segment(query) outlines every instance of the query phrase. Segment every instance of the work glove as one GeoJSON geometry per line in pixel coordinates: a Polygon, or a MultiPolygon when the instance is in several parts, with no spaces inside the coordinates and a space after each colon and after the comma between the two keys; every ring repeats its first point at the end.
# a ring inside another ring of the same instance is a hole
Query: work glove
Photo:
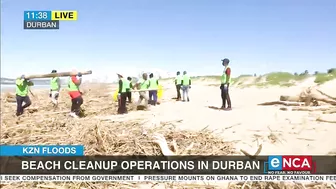
{"type": "Polygon", "coordinates": [[[82,74],[80,72],[76,75],[79,77],[82,77],[82,74]]]}
{"type": "Polygon", "coordinates": [[[228,89],[228,84],[224,84],[223,86],[225,91],[226,90],[228,89]]]}
{"type": "Polygon", "coordinates": [[[25,75],[23,75],[22,74],[21,79],[25,79],[25,75]]]}
{"type": "Polygon", "coordinates": [[[121,96],[121,94],[119,92],[117,98],[118,96],[118,100],[120,100],[121,96]]]}

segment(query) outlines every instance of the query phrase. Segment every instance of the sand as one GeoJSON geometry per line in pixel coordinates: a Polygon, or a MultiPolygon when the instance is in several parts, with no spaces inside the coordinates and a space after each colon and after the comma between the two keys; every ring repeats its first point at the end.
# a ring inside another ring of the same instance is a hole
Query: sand
{"type": "MultiPolygon", "coordinates": [[[[178,126],[183,129],[199,130],[206,127],[219,133],[227,141],[234,141],[234,146],[238,149],[244,149],[253,154],[256,151],[259,144],[263,144],[263,148],[260,155],[266,155],[277,154],[281,155],[290,154],[303,154],[323,155],[332,152],[336,152],[336,139],[333,134],[336,133],[336,124],[330,123],[321,123],[315,121],[319,114],[318,112],[302,112],[280,111],[278,106],[265,107],[256,105],[261,102],[278,100],[280,95],[286,94],[291,95],[299,94],[303,86],[297,86],[288,88],[272,87],[264,89],[256,88],[232,89],[230,92],[233,109],[232,111],[221,111],[208,108],[208,106],[221,106],[220,90],[219,87],[196,85],[191,87],[190,94],[190,102],[178,102],[170,101],[168,99],[176,94],[173,88],[165,93],[165,100],[169,101],[164,103],[158,107],[153,107],[150,113],[156,115],[156,119],[169,121],[179,119],[183,120],[178,126]]],[[[332,95],[336,96],[336,89],[330,86],[327,91],[332,95]]]]}

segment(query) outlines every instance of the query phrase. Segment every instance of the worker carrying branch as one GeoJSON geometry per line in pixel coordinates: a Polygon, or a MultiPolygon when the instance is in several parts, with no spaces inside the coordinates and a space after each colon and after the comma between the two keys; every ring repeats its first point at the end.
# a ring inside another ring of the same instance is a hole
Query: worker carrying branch
{"type": "Polygon", "coordinates": [[[31,101],[28,95],[29,90],[30,92],[29,86],[33,86],[35,84],[24,77],[26,76],[24,75],[21,76],[21,77],[16,80],[16,97],[17,107],[16,116],[19,116],[23,114],[24,109],[30,106],[31,105],[31,101]],[[24,102],[24,106],[23,104],[24,102]]]}
{"type": "MultiPolygon", "coordinates": [[[[55,108],[58,104],[58,100],[60,89],[61,89],[60,78],[56,76],[57,77],[52,77],[51,81],[50,82],[50,88],[49,97],[50,97],[52,102],[54,105],[55,108]]],[[[52,73],[57,73],[57,71],[56,70],[52,70],[51,74],[52,73]]]]}
{"type": "Polygon", "coordinates": [[[74,117],[75,118],[79,118],[81,109],[81,105],[83,104],[83,100],[82,95],[80,91],[79,86],[81,85],[82,79],[82,74],[80,73],[75,70],[72,71],[72,76],[70,76],[68,83],[68,88],[69,94],[71,98],[72,103],[71,108],[70,116],[74,117]]]}
{"type": "Polygon", "coordinates": [[[150,104],[156,106],[158,98],[158,89],[159,83],[158,79],[154,78],[154,76],[152,72],[149,76],[150,77],[149,84],[149,90],[150,88],[149,94],[149,98],[150,104]]]}
{"type": "Polygon", "coordinates": [[[228,61],[230,60],[226,58],[222,60],[222,65],[224,66],[224,70],[221,77],[221,85],[220,87],[221,91],[222,105],[221,109],[226,110],[231,110],[231,100],[229,94],[229,88],[231,81],[231,68],[228,66],[230,61],[228,61]],[[228,106],[226,108],[226,101],[228,106]]]}
{"type": "Polygon", "coordinates": [[[130,85],[129,81],[120,74],[117,74],[119,79],[118,86],[119,86],[118,93],[118,114],[126,114],[127,112],[126,102],[127,98],[127,93],[130,92],[130,85]]]}

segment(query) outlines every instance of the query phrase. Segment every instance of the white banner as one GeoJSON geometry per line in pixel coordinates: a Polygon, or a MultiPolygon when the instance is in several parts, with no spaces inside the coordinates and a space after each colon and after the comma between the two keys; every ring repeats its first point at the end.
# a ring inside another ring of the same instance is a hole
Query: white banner
{"type": "Polygon", "coordinates": [[[192,181],[215,182],[221,182],[244,181],[280,181],[289,182],[293,181],[306,182],[336,182],[336,175],[0,175],[0,182],[28,182],[45,181],[62,182],[66,181],[81,182],[95,182],[116,181],[120,182],[127,181],[135,182],[150,181],[171,181],[188,182],[192,181]]]}

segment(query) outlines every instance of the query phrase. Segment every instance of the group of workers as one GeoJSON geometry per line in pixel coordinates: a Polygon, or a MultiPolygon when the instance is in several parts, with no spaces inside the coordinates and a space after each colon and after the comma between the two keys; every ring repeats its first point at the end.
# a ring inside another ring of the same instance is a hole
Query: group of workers
{"type": "Polygon", "coordinates": [[[188,75],[186,71],[183,72],[183,76],[179,74],[181,73],[178,71],[176,75],[177,75],[175,79],[175,83],[177,92],[177,96],[176,100],[179,101],[181,100],[181,91],[182,89],[183,96],[182,101],[186,101],[188,102],[190,101],[189,94],[189,90],[191,87],[191,79],[189,75],[188,75]]]}
{"type": "MultiPolygon", "coordinates": [[[[231,81],[231,69],[229,66],[230,59],[226,58],[222,60],[222,65],[224,66],[224,70],[221,76],[221,83],[220,88],[221,92],[222,104],[221,109],[226,110],[232,110],[231,103],[231,101],[229,93],[229,88],[231,81]]],[[[191,87],[191,78],[188,76],[186,71],[183,72],[182,76],[179,71],[178,71],[176,75],[175,82],[177,94],[177,101],[181,101],[181,89],[183,93],[182,100],[184,101],[188,101],[189,103],[189,90],[191,87]]]]}
{"type": "Polygon", "coordinates": [[[126,114],[127,112],[126,102],[132,103],[132,91],[130,90],[138,89],[139,95],[139,99],[136,105],[140,105],[143,100],[146,107],[149,104],[155,106],[157,105],[158,101],[158,92],[159,82],[157,78],[154,78],[154,74],[153,73],[149,74],[149,80],[147,73],[143,73],[142,76],[134,86],[132,84],[132,78],[128,76],[127,80],[122,74],[117,74],[119,79],[118,98],[118,114],[126,114]],[[148,97],[147,94],[147,90],[148,92],[148,97]]]}
{"type": "MultiPolygon", "coordinates": [[[[140,96],[137,105],[140,105],[143,100],[146,107],[149,104],[154,106],[157,105],[159,81],[155,78],[153,73],[149,74],[149,80],[147,73],[143,73],[142,76],[133,87],[131,76],[126,78],[121,74],[117,74],[119,79],[118,102],[118,114],[123,114],[127,113],[126,102],[132,103],[132,90],[137,89],[140,96]],[[148,90],[148,96],[146,95],[148,90]]],[[[82,82],[82,74],[78,72],[78,74],[70,76],[68,83],[68,92],[72,103],[70,112],[70,116],[77,118],[80,116],[80,108],[83,103],[82,93],[80,91],[79,87],[82,82]]],[[[16,80],[16,96],[17,108],[16,115],[19,116],[23,114],[24,109],[31,105],[31,101],[28,95],[30,90],[29,87],[35,84],[23,75],[16,80]]],[[[226,58],[222,60],[222,65],[225,67],[221,77],[221,83],[220,88],[221,92],[222,104],[221,109],[226,110],[231,110],[231,101],[229,93],[229,89],[231,81],[231,69],[229,65],[230,60],[226,58]]],[[[175,82],[177,94],[177,101],[181,101],[181,89],[182,91],[182,101],[186,102],[190,102],[189,94],[189,90],[191,87],[191,79],[185,70],[182,76],[178,70],[176,75],[175,82]]],[[[50,82],[50,88],[49,97],[56,108],[58,104],[58,99],[61,87],[61,83],[59,77],[53,77],[50,82]]],[[[55,69],[50,73],[58,73],[55,69]]]]}

